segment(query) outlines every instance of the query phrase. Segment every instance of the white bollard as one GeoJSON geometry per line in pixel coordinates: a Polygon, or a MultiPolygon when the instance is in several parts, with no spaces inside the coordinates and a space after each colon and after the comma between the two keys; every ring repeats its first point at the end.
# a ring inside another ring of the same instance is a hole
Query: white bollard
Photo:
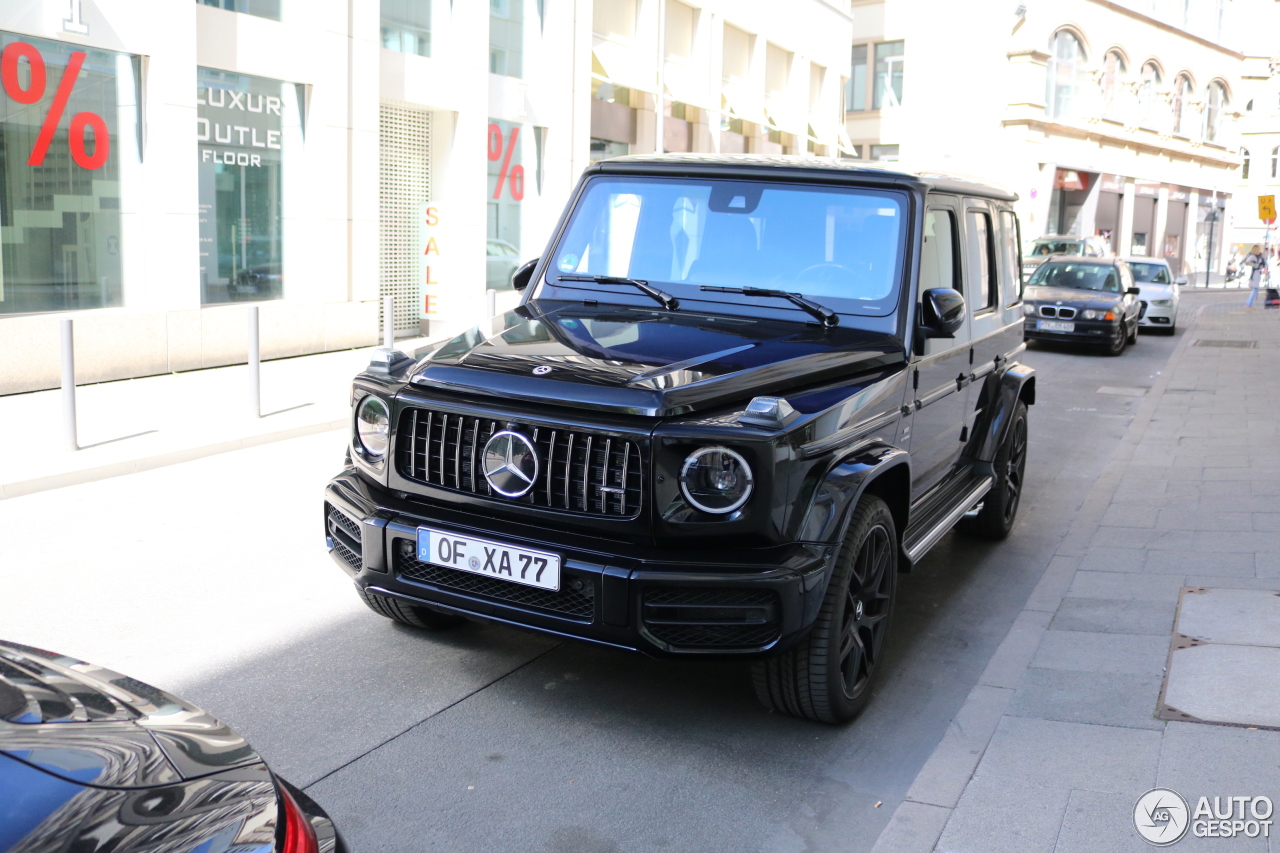
{"type": "Polygon", "coordinates": [[[389,348],[394,347],[394,297],[389,295],[383,297],[382,305],[383,321],[383,346],[389,348]]]}
{"type": "Polygon", "coordinates": [[[260,355],[259,326],[259,306],[253,306],[249,308],[248,321],[248,360],[251,414],[255,417],[261,418],[260,355]]]}
{"type": "Polygon", "coordinates": [[[496,316],[496,301],[497,291],[491,288],[486,290],[487,302],[487,317],[491,319],[496,316]]]}
{"type": "Polygon", "coordinates": [[[76,392],[74,358],[73,319],[68,317],[61,320],[61,381],[64,441],[68,450],[75,451],[79,450],[76,404],[76,392]]]}

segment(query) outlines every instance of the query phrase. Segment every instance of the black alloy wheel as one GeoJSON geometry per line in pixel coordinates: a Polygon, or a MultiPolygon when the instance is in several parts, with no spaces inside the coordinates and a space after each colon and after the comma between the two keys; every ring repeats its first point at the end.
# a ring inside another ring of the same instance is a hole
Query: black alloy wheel
{"type": "Polygon", "coordinates": [[[898,569],[898,542],[892,514],[882,499],[868,494],[859,501],[840,551],[818,616],[809,634],[784,653],[752,663],[756,694],[765,706],[782,713],[826,723],[844,723],[852,720],[865,708],[884,656],[896,589],[898,569]]]}
{"type": "Polygon", "coordinates": [[[1110,356],[1118,356],[1123,354],[1126,348],[1127,340],[1127,331],[1123,319],[1120,319],[1113,330],[1105,347],[1106,354],[1110,356]]]}
{"type": "Polygon", "coordinates": [[[1024,401],[1018,401],[1006,436],[993,461],[993,482],[977,514],[962,519],[958,527],[961,532],[981,538],[998,540],[1006,538],[1012,529],[1024,487],[1026,459],[1028,444],[1028,409],[1024,401]]]}
{"type": "Polygon", "coordinates": [[[445,630],[466,622],[461,616],[439,612],[425,607],[409,604],[398,599],[370,592],[362,588],[357,588],[358,593],[366,605],[377,614],[397,622],[416,628],[429,631],[445,630]]]}

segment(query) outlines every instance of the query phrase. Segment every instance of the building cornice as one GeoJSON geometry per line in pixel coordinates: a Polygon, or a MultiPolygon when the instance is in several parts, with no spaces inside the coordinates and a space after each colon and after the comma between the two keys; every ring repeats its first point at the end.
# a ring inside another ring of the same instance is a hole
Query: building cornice
{"type": "Polygon", "coordinates": [[[1196,141],[1182,143],[1180,137],[1143,130],[1131,131],[1110,121],[1091,122],[1087,125],[1065,124],[1034,117],[1015,117],[1002,120],[1002,127],[1024,127],[1031,131],[1043,133],[1047,137],[1069,138],[1130,149],[1136,152],[1150,154],[1222,169],[1238,169],[1242,159],[1216,143],[1196,141]]]}
{"type": "Polygon", "coordinates": [[[1110,0],[1089,0],[1094,3],[1117,13],[1149,24],[1159,29],[1179,36],[1212,49],[1225,55],[1240,60],[1247,58],[1244,54],[1223,46],[1212,41],[1110,0]]]}

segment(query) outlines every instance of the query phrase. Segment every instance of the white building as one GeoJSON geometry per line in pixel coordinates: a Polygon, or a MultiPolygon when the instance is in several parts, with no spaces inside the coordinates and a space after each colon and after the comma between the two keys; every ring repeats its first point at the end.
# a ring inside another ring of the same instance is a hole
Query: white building
{"type": "Polygon", "coordinates": [[[959,4],[924,0],[853,0],[854,47],[846,126],[853,145],[863,157],[941,164],[999,180],[1018,193],[1024,240],[1050,234],[1105,235],[1119,254],[1166,257],[1182,275],[1223,266],[1223,211],[1237,187],[1245,63],[1241,33],[1250,29],[1274,39],[1280,22],[1277,3],[1248,0],[971,0],[959,4]],[[1211,228],[1216,229],[1211,260],[1208,247],[1211,228]]]}
{"type": "Polygon", "coordinates": [[[379,295],[396,295],[395,328],[402,334],[456,332],[483,317],[486,287],[503,287],[514,264],[539,253],[582,169],[596,157],[655,151],[659,137],[667,150],[837,153],[853,22],[845,0],[750,0],[232,0],[22,0],[0,4],[0,78],[0,395],[57,386],[59,321],[74,316],[80,381],[99,381],[244,362],[248,304],[261,304],[263,356],[269,358],[373,344],[379,331],[379,295]]]}

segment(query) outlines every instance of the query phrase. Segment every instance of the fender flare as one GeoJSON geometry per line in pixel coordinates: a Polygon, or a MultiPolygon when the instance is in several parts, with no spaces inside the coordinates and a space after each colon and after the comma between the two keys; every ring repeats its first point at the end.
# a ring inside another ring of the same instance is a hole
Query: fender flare
{"type": "Polygon", "coordinates": [[[1020,363],[1009,366],[989,388],[995,395],[982,424],[975,431],[978,442],[974,458],[981,462],[993,462],[999,448],[1006,438],[1014,409],[1019,400],[1025,400],[1029,406],[1035,404],[1035,370],[1020,363]]]}

